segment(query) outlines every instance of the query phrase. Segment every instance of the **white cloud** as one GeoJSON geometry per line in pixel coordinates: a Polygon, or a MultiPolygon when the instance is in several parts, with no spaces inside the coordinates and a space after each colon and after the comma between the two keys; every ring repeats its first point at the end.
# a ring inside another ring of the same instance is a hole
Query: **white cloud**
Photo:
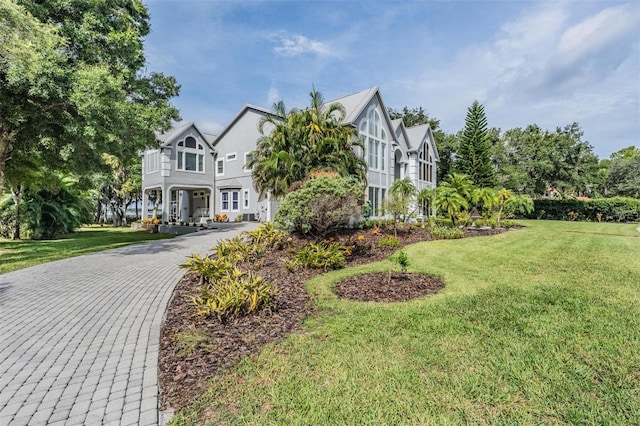
{"type": "Polygon", "coordinates": [[[291,34],[286,31],[281,31],[274,34],[271,34],[270,39],[280,45],[274,47],[274,51],[284,56],[296,56],[307,53],[313,53],[322,56],[328,56],[332,55],[331,50],[327,44],[319,41],[310,39],[302,35],[296,34],[291,34]]]}

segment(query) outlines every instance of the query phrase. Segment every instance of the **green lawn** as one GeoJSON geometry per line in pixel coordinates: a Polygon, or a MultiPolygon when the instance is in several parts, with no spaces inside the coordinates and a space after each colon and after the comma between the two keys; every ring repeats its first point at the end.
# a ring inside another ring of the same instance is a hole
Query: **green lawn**
{"type": "Polygon", "coordinates": [[[93,226],[81,228],[77,233],[67,235],[63,238],[55,240],[39,241],[26,240],[22,241],[12,241],[0,238],[0,274],[56,260],[128,245],[144,241],[172,238],[172,235],[164,234],[152,234],[145,231],[134,231],[129,228],[119,228],[93,226]]]}
{"type": "Polygon", "coordinates": [[[217,423],[242,424],[407,424],[640,424],[640,234],[633,225],[540,221],[523,221],[527,228],[489,237],[419,243],[407,248],[413,270],[443,277],[447,285],[439,294],[411,302],[394,304],[360,303],[339,300],[331,291],[331,286],[342,277],[373,270],[386,270],[386,262],[328,273],[310,281],[308,285],[320,312],[306,322],[304,331],[268,348],[216,380],[197,406],[173,419],[176,424],[191,423],[203,409],[217,423]]]}

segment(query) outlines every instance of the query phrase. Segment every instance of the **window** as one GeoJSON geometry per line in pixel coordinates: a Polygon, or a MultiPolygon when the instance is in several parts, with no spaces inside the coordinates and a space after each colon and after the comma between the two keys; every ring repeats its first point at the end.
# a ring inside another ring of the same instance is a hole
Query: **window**
{"type": "Polygon", "coordinates": [[[153,150],[155,151],[151,151],[147,152],[146,157],[146,173],[151,173],[158,172],[159,168],[158,159],[158,150],[153,150]]]}
{"type": "Polygon", "coordinates": [[[420,152],[418,161],[419,175],[419,180],[428,182],[432,182],[432,158],[429,154],[429,145],[427,141],[425,141],[420,152]]]}
{"type": "Polygon", "coordinates": [[[228,161],[232,161],[237,159],[237,153],[231,153],[226,155],[226,160],[228,161]]]}
{"type": "Polygon", "coordinates": [[[184,171],[191,171],[203,173],[205,165],[204,160],[204,146],[196,141],[195,137],[189,136],[182,141],[178,142],[177,147],[177,169],[184,171]]]}
{"type": "Polygon", "coordinates": [[[237,191],[233,191],[231,192],[232,198],[232,211],[238,211],[239,209],[239,192],[237,191]]]}
{"type": "Polygon", "coordinates": [[[384,171],[387,167],[387,136],[385,130],[382,128],[380,116],[376,110],[373,108],[368,112],[367,116],[359,126],[360,135],[366,143],[367,154],[366,159],[370,169],[384,171]]]}
{"type": "Polygon", "coordinates": [[[245,159],[244,163],[244,167],[245,171],[251,171],[251,169],[247,167],[247,164],[253,160],[253,155],[250,153],[245,153],[244,157],[245,159]]]}
{"type": "Polygon", "coordinates": [[[217,160],[216,165],[216,174],[219,175],[223,175],[224,173],[224,160],[217,160]]]}
{"type": "Polygon", "coordinates": [[[222,211],[228,211],[229,209],[229,192],[225,191],[221,192],[221,207],[222,211]]]}
{"type": "Polygon", "coordinates": [[[238,190],[225,190],[221,192],[221,211],[239,211],[239,205],[240,195],[238,190]]]}
{"type": "Polygon", "coordinates": [[[368,199],[370,203],[371,211],[371,216],[378,216],[382,214],[381,209],[382,203],[381,205],[380,192],[380,188],[374,187],[369,187],[368,192],[368,199]]]}
{"type": "Polygon", "coordinates": [[[248,189],[244,189],[243,192],[243,208],[245,209],[249,209],[250,205],[250,201],[249,196],[250,198],[250,193],[248,189]]]}

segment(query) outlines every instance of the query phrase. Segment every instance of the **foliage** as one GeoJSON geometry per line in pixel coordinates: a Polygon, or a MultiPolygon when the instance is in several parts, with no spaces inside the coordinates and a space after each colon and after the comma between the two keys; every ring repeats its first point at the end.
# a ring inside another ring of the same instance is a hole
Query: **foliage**
{"type": "Polygon", "coordinates": [[[288,230],[293,230],[302,234],[307,234],[317,238],[323,238],[330,233],[347,226],[351,219],[359,219],[362,215],[363,190],[359,184],[348,178],[323,176],[307,180],[301,188],[288,194],[280,205],[274,221],[278,227],[288,230]]]}
{"type": "MultiPolygon", "coordinates": [[[[71,177],[60,177],[53,175],[50,179],[47,187],[39,190],[28,189],[21,198],[21,205],[20,209],[22,213],[19,217],[20,225],[17,229],[23,229],[26,235],[35,240],[50,239],[58,238],[62,235],[71,233],[84,224],[90,223],[92,219],[92,200],[89,193],[78,188],[78,181],[71,177]]],[[[0,207],[3,222],[9,218],[6,212],[7,209],[15,210],[15,199],[7,197],[0,207]]],[[[10,217],[12,224],[4,222],[0,225],[0,229],[7,232],[1,235],[7,237],[8,231],[16,227],[15,215],[10,217]]]]}
{"type": "Polygon", "coordinates": [[[247,237],[249,243],[258,248],[262,248],[263,250],[270,249],[281,249],[285,247],[287,235],[287,232],[277,229],[271,221],[251,231],[247,231],[243,234],[247,237]]]}
{"type": "Polygon", "coordinates": [[[394,256],[393,260],[397,263],[400,268],[402,273],[406,273],[410,263],[407,253],[405,250],[401,250],[394,256]]]}
{"type": "Polygon", "coordinates": [[[566,200],[552,199],[540,199],[534,200],[534,210],[526,214],[526,217],[531,218],[562,220],[569,220],[569,212],[573,212],[578,215],[576,219],[601,222],[632,222],[640,220],[640,200],[628,197],[613,197],[611,198],[600,198],[589,200],[584,200],[570,199],[566,200]]]}
{"type": "Polygon", "coordinates": [[[625,150],[621,150],[618,154],[612,161],[607,171],[605,182],[606,194],[609,196],[624,196],[636,198],[640,198],[640,150],[633,147],[630,147],[625,150]]]}
{"type": "Polygon", "coordinates": [[[468,110],[457,156],[456,169],[467,175],[476,186],[483,187],[490,187],[494,185],[495,177],[495,171],[491,159],[491,147],[487,124],[487,119],[483,107],[476,99],[468,110]]]}
{"type": "Polygon", "coordinates": [[[254,185],[260,196],[264,197],[268,194],[277,199],[282,199],[290,190],[293,183],[304,181],[312,172],[328,170],[338,173],[341,177],[351,177],[362,183],[366,182],[367,164],[356,152],[363,149],[363,144],[354,128],[342,124],[346,114],[344,107],[338,103],[325,105],[321,94],[314,89],[310,94],[311,106],[303,110],[295,109],[288,111],[282,102],[274,105],[273,113],[265,116],[260,122],[259,127],[262,134],[247,166],[251,168],[254,185]]]}
{"type": "Polygon", "coordinates": [[[390,235],[386,235],[382,237],[381,237],[376,241],[376,245],[379,247],[384,247],[395,248],[400,246],[401,244],[399,239],[395,236],[390,235]]]}
{"type": "Polygon", "coordinates": [[[291,268],[296,269],[299,267],[319,269],[326,271],[334,269],[342,269],[345,265],[345,256],[344,254],[346,247],[338,243],[330,243],[321,242],[317,243],[310,243],[302,247],[300,250],[293,254],[291,268]]]}
{"type": "Polygon", "coordinates": [[[430,233],[433,239],[458,239],[463,238],[464,232],[462,229],[454,227],[436,225],[430,228],[430,233]]]}
{"type": "Polygon", "coordinates": [[[436,188],[436,206],[446,212],[448,217],[454,226],[456,225],[456,214],[462,210],[468,208],[468,202],[454,187],[442,184],[436,188]]]}
{"type": "Polygon", "coordinates": [[[236,268],[232,268],[213,284],[199,287],[199,294],[190,296],[190,300],[196,307],[196,315],[209,317],[214,316],[221,320],[231,316],[240,316],[249,314],[260,309],[269,308],[273,303],[275,295],[275,288],[272,282],[268,282],[263,277],[255,275],[250,272],[246,273],[241,271],[236,268]]]}
{"type": "Polygon", "coordinates": [[[392,215],[396,223],[397,221],[406,222],[415,215],[415,209],[413,206],[417,195],[417,191],[410,178],[403,179],[398,179],[394,181],[389,190],[389,197],[384,201],[383,210],[392,215]]]}
{"type": "Polygon", "coordinates": [[[436,188],[424,188],[418,192],[417,197],[416,197],[420,213],[425,216],[430,216],[432,213],[432,209],[435,205],[436,193],[436,188]]]}
{"type": "Polygon", "coordinates": [[[18,162],[17,169],[22,167],[21,160],[36,155],[42,160],[44,169],[76,172],[87,176],[94,172],[106,173],[103,153],[117,157],[123,164],[132,159],[137,160],[137,151],[157,143],[154,131],[167,129],[173,120],[179,119],[178,111],[170,104],[170,99],[177,95],[179,88],[174,78],[146,72],[142,40],[149,32],[149,16],[146,8],[139,0],[111,2],[100,1],[84,2],[69,2],[20,0],[17,7],[13,1],[0,2],[1,57],[0,66],[0,194],[4,188],[4,169],[8,162],[18,162]]]}
{"type": "Polygon", "coordinates": [[[582,139],[583,133],[576,122],[563,128],[557,128],[553,131],[546,131],[535,125],[530,125],[523,129],[517,128],[506,131],[501,138],[501,143],[495,159],[499,171],[498,176],[500,185],[516,192],[539,196],[547,194],[550,188],[564,190],[570,189],[578,195],[588,195],[598,181],[597,174],[597,159],[591,146],[582,139]]]}

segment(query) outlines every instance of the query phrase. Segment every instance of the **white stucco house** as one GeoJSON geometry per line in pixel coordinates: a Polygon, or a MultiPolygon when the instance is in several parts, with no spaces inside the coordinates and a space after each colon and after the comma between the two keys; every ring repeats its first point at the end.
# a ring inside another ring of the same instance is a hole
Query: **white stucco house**
{"type": "MultiPolygon", "coordinates": [[[[204,134],[191,122],[159,136],[160,149],[148,150],[143,153],[143,205],[147,206],[150,191],[162,191],[164,202],[162,209],[163,221],[200,221],[225,213],[233,221],[240,215],[245,220],[268,221],[274,219],[278,203],[268,198],[260,200],[254,188],[250,170],[245,166],[261,135],[258,128],[260,119],[271,112],[267,109],[247,104],[217,136],[204,134]]],[[[439,159],[432,132],[428,124],[406,128],[400,119],[391,121],[378,87],[368,89],[326,102],[342,104],[346,111],[344,124],[356,128],[365,145],[364,156],[369,168],[366,195],[374,212],[378,212],[394,180],[409,177],[418,190],[436,187],[436,170],[439,159]]]]}

